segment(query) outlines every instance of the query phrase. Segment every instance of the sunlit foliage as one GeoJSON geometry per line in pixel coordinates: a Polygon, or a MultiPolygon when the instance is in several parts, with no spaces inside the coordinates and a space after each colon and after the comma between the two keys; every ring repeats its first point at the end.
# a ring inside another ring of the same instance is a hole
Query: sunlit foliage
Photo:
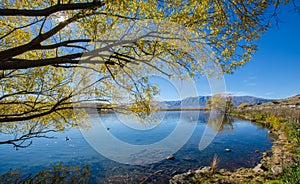
{"type": "Polygon", "coordinates": [[[171,77],[176,74],[183,78],[203,74],[211,74],[214,66],[221,68],[221,72],[231,73],[235,68],[250,60],[252,54],[256,49],[255,42],[269,26],[270,19],[275,15],[278,6],[289,1],[253,0],[244,1],[236,0],[223,1],[219,0],[186,1],[172,0],[157,1],[151,0],[130,1],[126,0],[96,0],[92,1],[82,0],[17,0],[1,0],[0,5],[0,82],[1,86],[0,103],[0,122],[4,122],[30,120],[43,117],[42,122],[48,122],[54,119],[70,117],[74,120],[76,116],[70,110],[74,106],[78,107],[84,102],[98,102],[102,104],[124,103],[124,94],[130,98],[123,104],[130,105],[133,112],[141,111],[149,115],[152,97],[158,92],[158,87],[148,84],[148,76],[160,73],[171,77]]]}

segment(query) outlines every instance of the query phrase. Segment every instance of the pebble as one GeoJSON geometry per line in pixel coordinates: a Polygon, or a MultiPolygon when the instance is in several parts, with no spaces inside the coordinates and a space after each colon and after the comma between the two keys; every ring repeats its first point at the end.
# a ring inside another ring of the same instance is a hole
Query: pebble
{"type": "Polygon", "coordinates": [[[282,173],[283,171],[284,170],[280,167],[278,166],[274,166],[271,168],[271,172],[272,171],[274,175],[278,175],[282,173]]]}
{"type": "Polygon", "coordinates": [[[173,171],[171,174],[171,176],[173,176],[179,173],[176,172],[178,171],[173,171]]]}
{"type": "Polygon", "coordinates": [[[159,170],[154,173],[155,174],[159,174],[164,172],[164,170],[159,170]]]}
{"type": "Polygon", "coordinates": [[[255,171],[253,172],[262,172],[264,170],[262,169],[261,168],[262,164],[259,164],[251,170],[255,171]]]}
{"type": "Polygon", "coordinates": [[[187,156],[186,156],[182,159],[185,161],[194,161],[191,157],[187,156]]]}
{"type": "Polygon", "coordinates": [[[186,175],[190,177],[194,175],[194,173],[190,170],[185,174],[188,174],[186,175]]]}

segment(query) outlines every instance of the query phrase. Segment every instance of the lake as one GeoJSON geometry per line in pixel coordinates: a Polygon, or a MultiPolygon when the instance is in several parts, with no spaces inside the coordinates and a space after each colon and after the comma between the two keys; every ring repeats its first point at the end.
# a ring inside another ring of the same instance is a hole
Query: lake
{"type": "MultiPolygon", "coordinates": [[[[91,114],[91,128],[87,130],[69,129],[63,132],[49,132],[44,134],[51,138],[32,138],[32,144],[25,148],[16,149],[12,144],[0,144],[0,176],[0,182],[21,180],[35,176],[42,172],[50,169],[49,176],[66,174],[67,179],[85,178],[86,183],[126,183],[139,182],[168,183],[168,179],[173,175],[204,166],[210,165],[215,154],[219,157],[218,168],[232,170],[242,167],[254,167],[259,161],[262,153],[256,153],[256,149],[262,152],[270,150],[272,145],[272,138],[269,137],[267,129],[258,126],[250,122],[226,116],[219,124],[217,116],[212,116],[209,120],[209,112],[189,111],[170,111],[156,113],[156,120],[144,124],[133,120],[131,116],[110,114],[91,114]],[[168,155],[174,156],[174,160],[167,160],[168,155]],[[4,173],[10,172],[19,174],[12,176],[4,173]],[[228,148],[231,152],[225,152],[228,148]],[[64,173],[63,169],[69,171],[64,173]]],[[[0,137],[2,142],[14,135],[1,133],[0,137]]]]}

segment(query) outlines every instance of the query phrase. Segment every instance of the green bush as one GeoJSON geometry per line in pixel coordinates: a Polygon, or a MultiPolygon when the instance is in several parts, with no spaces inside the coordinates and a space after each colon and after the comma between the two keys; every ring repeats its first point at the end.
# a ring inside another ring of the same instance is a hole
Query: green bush
{"type": "Polygon", "coordinates": [[[282,184],[284,183],[280,180],[270,180],[272,181],[267,181],[266,184],[282,184]]]}
{"type": "Polygon", "coordinates": [[[293,184],[299,184],[300,182],[300,170],[299,163],[294,163],[284,170],[284,174],[282,178],[282,179],[284,183],[293,184]]]}
{"type": "Polygon", "coordinates": [[[289,122],[288,125],[290,129],[289,134],[288,134],[290,139],[298,145],[300,144],[300,129],[298,124],[292,123],[289,122]]]}
{"type": "Polygon", "coordinates": [[[281,119],[276,117],[272,115],[268,116],[265,118],[266,123],[269,125],[270,125],[276,129],[280,129],[281,127],[281,119]]]}
{"type": "Polygon", "coordinates": [[[254,120],[264,120],[264,115],[261,113],[259,113],[254,116],[254,120]]]}
{"type": "Polygon", "coordinates": [[[296,152],[296,155],[300,157],[300,149],[299,146],[296,152]]]}

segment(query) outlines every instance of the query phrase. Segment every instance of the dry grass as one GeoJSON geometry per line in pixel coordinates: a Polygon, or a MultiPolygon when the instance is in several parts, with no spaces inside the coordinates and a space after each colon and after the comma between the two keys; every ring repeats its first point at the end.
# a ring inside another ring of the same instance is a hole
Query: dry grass
{"type": "Polygon", "coordinates": [[[211,165],[211,168],[214,174],[216,172],[218,163],[219,161],[219,157],[216,155],[214,155],[211,165]]]}

